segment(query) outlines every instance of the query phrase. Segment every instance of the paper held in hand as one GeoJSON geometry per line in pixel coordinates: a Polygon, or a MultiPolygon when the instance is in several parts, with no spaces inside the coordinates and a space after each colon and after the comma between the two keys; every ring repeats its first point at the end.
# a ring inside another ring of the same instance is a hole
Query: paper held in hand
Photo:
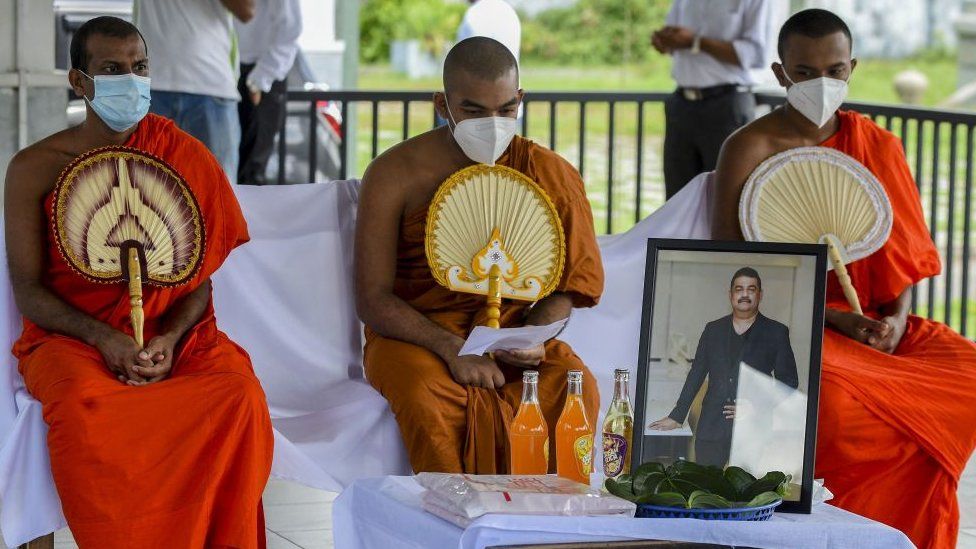
{"type": "Polygon", "coordinates": [[[567,322],[569,318],[544,326],[527,326],[516,328],[504,328],[498,329],[481,326],[475,327],[460,350],[459,356],[470,355],[479,355],[498,350],[518,350],[532,348],[544,343],[559,334],[567,322]]]}

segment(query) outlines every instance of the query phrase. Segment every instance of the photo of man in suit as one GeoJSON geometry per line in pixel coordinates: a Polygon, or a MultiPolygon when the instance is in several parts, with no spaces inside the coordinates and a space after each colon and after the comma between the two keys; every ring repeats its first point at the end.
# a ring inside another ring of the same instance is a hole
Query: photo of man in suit
{"type": "Polygon", "coordinates": [[[692,364],[676,404],[669,415],[650,424],[649,429],[664,431],[680,428],[686,419],[693,402],[707,377],[708,381],[695,434],[695,461],[700,464],[724,467],[729,460],[734,422],[736,415],[736,398],[740,363],[744,363],[794,389],[798,387],[798,377],[795,358],[790,342],[788,326],[760,314],[759,308],[762,298],[762,285],[759,273],[751,267],[742,267],[732,276],[729,293],[732,313],[708,323],[702,332],[692,364]]]}

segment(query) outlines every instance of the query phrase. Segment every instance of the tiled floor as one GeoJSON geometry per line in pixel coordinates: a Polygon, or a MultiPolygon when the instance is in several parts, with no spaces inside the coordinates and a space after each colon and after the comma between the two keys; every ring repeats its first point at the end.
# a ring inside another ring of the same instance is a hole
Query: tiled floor
{"type": "MultiPolygon", "coordinates": [[[[331,510],[336,494],[308,488],[288,481],[272,480],[265,492],[264,499],[266,516],[268,549],[331,549],[333,545],[331,510]]],[[[962,479],[959,489],[959,497],[961,509],[961,529],[958,549],[976,549],[976,455],[970,461],[962,479]]],[[[76,548],[69,531],[61,530],[55,536],[55,549],[72,549],[76,548]]]]}

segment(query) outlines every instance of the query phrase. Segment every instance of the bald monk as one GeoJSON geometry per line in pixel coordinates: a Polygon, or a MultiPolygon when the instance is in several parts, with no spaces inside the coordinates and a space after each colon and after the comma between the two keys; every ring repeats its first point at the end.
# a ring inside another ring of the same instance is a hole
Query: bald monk
{"type": "Polygon", "coordinates": [[[23,315],[23,332],[13,349],[28,391],[43,405],[53,477],[69,527],[81,548],[263,548],[265,536],[260,499],[271,469],[272,433],[267,402],[246,353],[217,329],[212,306],[210,277],[233,248],[249,240],[245,221],[221,167],[203,145],[162,117],[147,114],[149,64],[145,44],[136,27],[120,19],[102,16],[83,25],[72,38],[69,84],[88,103],[85,122],[50,136],[16,154],[8,168],[5,191],[5,230],[9,269],[16,302],[23,315]],[[183,177],[198,204],[204,221],[206,246],[199,271],[186,285],[168,288],[144,287],[146,348],[137,346],[129,321],[129,298],[126,284],[96,284],[75,273],[59,252],[52,229],[52,191],[61,170],[82,153],[110,145],[122,145],[154,155],[183,177]]]}
{"type": "MultiPolygon", "coordinates": [[[[506,46],[490,38],[476,37],[459,42],[446,57],[443,77],[444,91],[434,94],[435,109],[449,124],[401,143],[374,160],[363,178],[356,241],[356,292],[359,315],[367,326],[364,365],[368,381],[387,398],[398,422],[414,471],[500,473],[508,472],[508,427],[521,398],[522,372],[528,368],[539,370],[539,399],[550,430],[550,448],[554,448],[554,428],[565,399],[567,371],[575,369],[584,371],[584,401],[590,424],[595,427],[599,404],[596,381],[569,347],[556,339],[534,348],[495,352],[494,359],[483,356],[457,356],[466,336],[476,326],[485,324],[485,297],[453,292],[439,286],[429,270],[424,248],[426,211],[437,188],[454,172],[477,163],[496,163],[520,171],[539,184],[556,204],[566,237],[566,267],[556,292],[530,307],[524,302],[503,302],[500,326],[545,325],[568,317],[573,307],[595,306],[603,289],[603,274],[591,213],[580,174],[556,153],[514,134],[516,113],[522,97],[516,61],[506,46]],[[496,152],[491,145],[495,140],[502,141],[496,152]]],[[[550,452],[550,471],[554,471],[555,452],[550,452]]]]}
{"type": "Polygon", "coordinates": [[[798,12],[786,22],[779,35],[780,62],[771,66],[781,85],[787,88],[788,103],[738,131],[725,142],[715,175],[714,236],[720,239],[743,239],[737,216],[739,196],[746,179],[764,159],[791,148],[820,145],[842,151],[867,167],[882,183],[895,214],[889,241],[875,254],[847,266],[865,315],[853,314],[834,274],[829,274],[815,473],[837,497],[831,503],[901,529],[920,548],[954,548],[960,521],[956,490],[961,473],[976,444],[976,346],[947,327],[910,314],[912,285],[939,272],[941,262],[925,225],[919,196],[898,138],[855,112],[838,111],[856,62],[851,56],[852,41],[848,28],[840,18],[822,9],[798,12]]]}

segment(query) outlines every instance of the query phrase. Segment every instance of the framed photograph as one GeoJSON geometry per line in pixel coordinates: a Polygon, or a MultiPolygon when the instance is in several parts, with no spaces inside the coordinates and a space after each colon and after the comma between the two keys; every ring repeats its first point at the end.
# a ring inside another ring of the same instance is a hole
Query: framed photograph
{"type": "Polygon", "coordinates": [[[810,513],[812,498],[827,261],[825,245],[649,239],[646,265],[642,321],[636,385],[633,464],[656,461],[668,464],[680,459],[721,467],[736,465],[758,477],[772,470],[792,475],[790,490],[778,511],[810,513]]]}

